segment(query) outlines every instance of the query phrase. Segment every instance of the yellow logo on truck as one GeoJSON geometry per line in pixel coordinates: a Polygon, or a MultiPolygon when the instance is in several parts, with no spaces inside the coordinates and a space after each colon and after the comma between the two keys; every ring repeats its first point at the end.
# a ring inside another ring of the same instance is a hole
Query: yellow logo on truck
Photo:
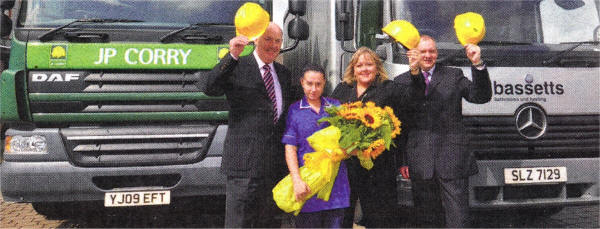
{"type": "Polygon", "coordinates": [[[51,59],[65,59],[66,57],[66,46],[58,45],[56,46],[52,46],[51,51],[51,59]]]}
{"type": "Polygon", "coordinates": [[[226,56],[229,52],[229,49],[227,48],[219,48],[218,51],[218,56],[219,60],[225,57],[225,54],[226,56]]]}
{"type": "Polygon", "coordinates": [[[51,46],[49,64],[51,66],[65,66],[67,61],[67,46],[65,45],[53,45],[51,46]]]}

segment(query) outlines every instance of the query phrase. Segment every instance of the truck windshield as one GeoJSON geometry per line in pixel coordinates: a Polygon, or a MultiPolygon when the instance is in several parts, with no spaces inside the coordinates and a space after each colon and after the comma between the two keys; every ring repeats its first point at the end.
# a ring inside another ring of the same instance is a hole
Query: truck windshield
{"type": "MultiPolygon", "coordinates": [[[[29,0],[24,2],[19,20],[19,25],[27,27],[50,26],[59,26],[74,20],[89,18],[116,18],[130,20],[142,21],[148,24],[161,24],[165,26],[172,26],[176,27],[185,24],[218,24],[233,25],[234,14],[241,5],[249,1],[235,0],[204,0],[200,1],[196,0],[29,0]]],[[[257,1],[260,3],[265,1],[257,1]]]]}
{"type": "Polygon", "coordinates": [[[392,11],[394,20],[407,20],[414,24],[421,33],[434,37],[439,42],[458,43],[454,30],[454,17],[465,12],[476,12],[483,16],[486,26],[486,35],[484,40],[491,44],[496,43],[537,43],[556,44],[570,42],[593,41],[596,28],[600,25],[598,0],[481,0],[477,1],[467,0],[393,0],[392,11]]]}

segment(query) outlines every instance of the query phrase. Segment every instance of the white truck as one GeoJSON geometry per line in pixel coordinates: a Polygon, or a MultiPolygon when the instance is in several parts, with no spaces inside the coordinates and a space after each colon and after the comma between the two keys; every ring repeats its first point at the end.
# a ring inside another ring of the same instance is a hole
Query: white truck
{"type": "MultiPolygon", "coordinates": [[[[470,77],[469,62],[455,35],[453,22],[456,15],[471,11],[482,15],[486,25],[486,36],[479,44],[492,81],[493,97],[490,102],[480,105],[463,102],[463,121],[470,133],[470,148],[477,160],[480,173],[470,178],[470,206],[474,209],[500,209],[531,208],[538,209],[540,213],[551,214],[568,205],[599,204],[600,106],[600,48],[599,44],[600,6],[598,0],[484,0],[480,1],[456,0],[418,0],[324,1],[307,1],[306,19],[311,28],[308,42],[301,43],[297,49],[283,55],[283,63],[296,70],[306,63],[317,63],[327,68],[330,89],[339,83],[353,50],[360,46],[366,46],[377,51],[384,60],[389,76],[394,77],[408,70],[407,60],[402,47],[391,42],[380,30],[392,20],[408,20],[423,34],[429,35],[437,40],[439,54],[438,63],[461,68],[470,77]]],[[[398,181],[398,203],[403,206],[412,206],[410,187],[400,175],[398,181]]],[[[274,9],[284,4],[274,0],[274,9]]],[[[400,157],[398,166],[403,165],[400,157]]]]}

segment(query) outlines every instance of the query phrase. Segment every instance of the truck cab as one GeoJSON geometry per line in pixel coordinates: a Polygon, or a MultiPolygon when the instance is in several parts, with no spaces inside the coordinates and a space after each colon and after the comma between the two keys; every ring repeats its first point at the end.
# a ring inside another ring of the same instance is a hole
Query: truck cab
{"type": "MultiPolygon", "coordinates": [[[[69,208],[66,203],[101,202],[106,207],[167,205],[181,198],[203,196],[222,196],[225,192],[225,176],[219,172],[224,138],[227,128],[228,106],[224,97],[210,97],[201,92],[205,89],[197,85],[228,51],[228,41],[235,36],[234,14],[245,1],[204,1],[182,0],[156,1],[121,0],[29,0],[13,2],[12,9],[16,16],[11,37],[10,67],[2,72],[0,84],[0,118],[5,138],[0,169],[1,192],[5,201],[28,202],[41,214],[52,215],[69,208]]],[[[272,15],[272,1],[256,1],[272,15]]],[[[250,54],[253,48],[249,45],[242,55],[250,54]]]]}
{"type": "MultiPolygon", "coordinates": [[[[463,122],[470,135],[470,150],[477,160],[480,173],[470,178],[470,206],[475,209],[537,208],[560,209],[560,205],[597,204],[599,200],[598,172],[599,168],[599,121],[600,107],[597,102],[600,97],[598,73],[600,69],[600,47],[598,37],[600,22],[598,1],[578,0],[573,1],[555,0],[526,1],[416,1],[399,0],[391,1],[389,12],[392,19],[404,19],[412,22],[422,34],[430,35],[437,40],[439,55],[437,64],[459,67],[470,78],[470,64],[457,40],[452,23],[455,16],[465,12],[477,12],[485,18],[486,36],[479,44],[492,81],[493,96],[491,101],[485,104],[475,104],[462,101],[463,122]]],[[[392,57],[387,62],[392,76],[402,72],[406,62],[399,49],[390,48],[392,57]]]]}
{"type": "MultiPolygon", "coordinates": [[[[398,0],[363,1],[351,0],[347,1],[310,1],[307,6],[306,20],[311,27],[310,39],[286,56],[288,67],[301,66],[306,63],[319,63],[327,68],[330,91],[341,81],[342,74],[354,50],[361,46],[369,47],[379,54],[390,78],[409,70],[405,49],[382,32],[381,28],[395,20],[410,21],[420,32],[436,39],[439,54],[437,64],[461,68],[467,77],[471,78],[470,63],[455,34],[453,22],[456,15],[473,12],[483,15],[486,27],[486,35],[479,45],[492,82],[493,96],[491,101],[485,104],[474,104],[463,101],[461,121],[469,131],[469,147],[479,168],[478,174],[470,177],[470,194],[469,203],[472,209],[511,209],[530,208],[559,210],[562,206],[598,204],[600,199],[599,170],[600,141],[598,136],[600,124],[599,87],[600,58],[599,31],[600,21],[598,1],[584,0],[486,1],[398,0]]],[[[403,207],[413,206],[409,179],[398,175],[398,204],[403,207]]],[[[398,168],[404,164],[401,152],[398,156],[398,168]]]]}

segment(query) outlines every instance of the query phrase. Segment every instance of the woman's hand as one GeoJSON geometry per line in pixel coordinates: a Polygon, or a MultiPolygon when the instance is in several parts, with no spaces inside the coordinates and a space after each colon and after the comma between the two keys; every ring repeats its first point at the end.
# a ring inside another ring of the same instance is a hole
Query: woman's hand
{"type": "Polygon", "coordinates": [[[294,195],[297,201],[301,201],[308,197],[310,193],[310,189],[308,185],[302,180],[298,163],[297,150],[297,146],[285,144],[285,159],[289,169],[294,191],[294,195]]]}
{"type": "Polygon", "coordinates": [[[305,200],[308,196],[310,193],[310,188],[302,179],[298,178],[292,178],[294,194],[297,201],[305,200]]]}

